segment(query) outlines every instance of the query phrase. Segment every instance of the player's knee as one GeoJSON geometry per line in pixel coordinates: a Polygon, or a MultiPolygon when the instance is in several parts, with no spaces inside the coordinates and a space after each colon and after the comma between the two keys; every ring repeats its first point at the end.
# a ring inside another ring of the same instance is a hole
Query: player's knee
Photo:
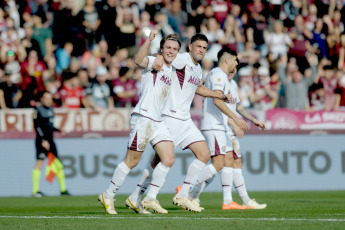
{"type": "Polygon", "coordinates": [[[137,166],[139,162],[140,158],[128,158],[130,159],[125,159],[124,161],[128,168],[131,169],[137,166]]]}
{"type": "Polygon", "coordinates": [[[167,167],[172,167],[175,162],[175,158],[173,155],[172,157],[168,157],[163,160],[161,160],[162,164],[163,164],[167,167]]]}
{"type": "Polygon", "coordinates": [[[197,158],[199,160],[205,163],[206,164],[209,162],[210,158],[210,153],[208,152],[203,152],[203,153],[198,155],[197,158]]]}
{"type": "Polygon", "coordinates": [[[215,157],[212,159],[212,163],[216,170],[218,172],[222,170],[224,166],[224,158],[220,157],[215,157]]]}

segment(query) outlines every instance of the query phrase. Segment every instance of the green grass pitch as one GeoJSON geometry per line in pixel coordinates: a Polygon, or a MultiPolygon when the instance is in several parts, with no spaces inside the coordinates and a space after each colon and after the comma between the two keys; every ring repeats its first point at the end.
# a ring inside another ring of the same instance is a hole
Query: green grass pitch
{"type": "MultiPolygon", "coordinates": [[[[97,202],[97,196],[46,197],[40,198],[22,197],[0,198],[0,229],[56,229],[60,230],[71,229],[75,230],[82,229],[90,230],[97,229],[186,229],[301,229],[345,229],[345,191],[305,191],[301,192],[251,192],[250,196],[260,203],[267,203],[268,207],[264,210],[221,210],[222,198],[222,193],[206,193],[201,195],[201,205],[206,209],[200,213],[192,213],[184,210],[172,204],[173,194],[162,194],[158,196],[162,206],[168,210],[169,214],[161,214],[143,215],[137,214],[125,207],[125,200],[127,196],[120,195],[116,196],[115,207],[118,215],[109,215],[105,213],[104,208],[97,202]]],[[[233,193],[234,200],[241,204],[237,194],[233,193]]]]}

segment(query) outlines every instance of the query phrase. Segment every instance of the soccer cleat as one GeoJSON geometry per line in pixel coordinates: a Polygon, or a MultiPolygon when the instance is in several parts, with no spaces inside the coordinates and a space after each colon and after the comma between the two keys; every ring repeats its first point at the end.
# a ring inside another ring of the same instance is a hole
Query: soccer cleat
{"type": "Polygon", "coordinates": [[[128,197],[126,201],[126,206],[130,209],[134,210],[136,213],[145,214],[152,214],[146,210],[141,204],[142,203],[140,203],[133,201],[130,200],[130,197],[128,197]]]}
{"type": "Polygon", "coordinates": [[[46,195],[39,191],[37,192],[31,196],[34,196],[32,197],[40,198],[46,196],[46,195]]]}
{"type": "Polygon", "coordinates": [[[190,200],[192,201],[193,205],[199,208],[200,208],[201,212],[203,210],[205,210],[205,208],[200,206],[200,200],[198,198],[190,200]]]}
{"type": "Polygon", "coordinates": [[[267,206],[267,204],[260,204],[255,201],[255,199],[251,199],[247,204],[243,204],[243,205],[252,209],[265,209],[267,206]]]}
{"type": "Polygon", "coordinates": [[[99,202],[103,205],[107,213],[110,214],[114,215],[118,213],[115,210],[114,205],[114,201],[116,200],[112,199],[107,199],[104,195],[104,193],[100,194],[98,198],[99,202]]]}
{"type": "Polygon", "coordinates": [[[146,199],[146,196],[143,201],[141,203],[142,207],[146,209],[150,209],[157,213],[163,214],[167,214],[169,212],[166,209],[162,208],[157,199],[155,200],[151,200],[151,201],[146,199]]]}
{"type": "Polygon", "coordinates": [[[236,203],[237,202],[232,202],[232,203],[225,205],[223,202],[222,209],[225,210],[241,210],[250,209],[250,207],[243,206],[236,203]]]}
{"type": "Polygon", "coordinates": [[[63,196],[71,196],[71,195],[67,190],[65,191],[60,193],[62,197],[63,196]]]}
{"type": "Polygon", "coordinates": [[[197,212],[201,212],[201,208],[194,205],[192,201],[190,199],[186,198],[182,197],[184,198],[179,198],[175,195],[173,199],[173,204],[181,207],[184,209],[189,210],[187,211],[197,212]]]}

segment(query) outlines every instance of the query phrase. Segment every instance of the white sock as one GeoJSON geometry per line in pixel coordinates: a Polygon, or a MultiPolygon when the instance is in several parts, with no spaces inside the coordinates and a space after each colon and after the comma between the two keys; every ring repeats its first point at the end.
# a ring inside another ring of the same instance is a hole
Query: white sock
{"type": "Polygon", "coordinates": [[[199,199],[200,194],[211,184],[214,179],[216,175],[214,175],[214,176],[202,183],[195,186],[194,185],[194,189],[191,190],[189,194],[189,197],[193,199],[199,199]]]}
{"type": "Polygon", "coordinates": [[[208,165],[202,169],[196,181],[196,183],[192,188],[189,195],[193,199],[195,199],[200,195],[202,183],[210,179],[217,174],[217,171],[213,165],[214,164],[210,164],[208,165]]]}
{"type": "Polygon", "coordinates": [[[242,174],[242,169],[234,169],[234,173],[233,176],[234,182],[233,182],[236,189],[239,195],[242,200],[243,203],[246,204],[250,201],[250,199],[247,192],[245,184],[243,175],[242,174]]]}
{"type": "Polygon", "coordinates": [[[149,163],[147,167],[143,170],[142,176],[135,190],[130,196],[131,201],[133,201],[140,202],[141,200],[142,195],[144,194],[150,184],[152,179],[153,169],[150,163],[149,163]]]}
{"type": "Polygon", "coordinates": [[[114,172],[111,182],[107,190],[106,189],[105,197],[108,199],[113,199],[116,193],[119,189],[124,181],[130,170],[126,164],[122,161],[117,167],[114,172]]]}
{"type": "Polygon", "coordinates": [[[221,173],[221,178],[223,193],[223,202],[225,205],[229,204],[233,201],[232,196],[232,185],[234,176],[233,171],[235,170],[231,167],[224,167],[221,173]]]}
{"type": "Polygon", "coordinates": [[[171,168],[164,165],[160,162],[156,167],[153,172],[152,176],[152,180],[147,194],[146,199],[151,200],[155,200],[159,192],[165,181],[167,175],[170,169],[171,168]]]}
{"type": "Polygon", "coordinates": [[[195,184],[196,180],[198,176],[201,171],[206,165],[205,163],[197,159],[195,159],[190,165],[188,169],[186,177],[184,182],[178,194],[177,195],[178,198],[187,197],[188,197],[188,193],[190,190],[193,184],[195,184]]]}

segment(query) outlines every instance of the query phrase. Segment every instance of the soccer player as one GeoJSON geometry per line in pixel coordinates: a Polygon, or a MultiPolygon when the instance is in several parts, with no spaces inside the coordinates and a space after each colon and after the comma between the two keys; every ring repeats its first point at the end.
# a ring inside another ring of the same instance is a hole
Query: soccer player
{"type": "MultiPolygon", "coordinates": [[[[231,142],[230,133],[228,122],[233,126],[235,132],[242,136],[244,130],[236,125],[233,119],[233,111],[235,111],[243,117],[249,120],[259,127],[265,130],[265,125],[250,115],[243,107],[240,103],[237,91],[237,84],[232,80],[238,64],[237,53],[229,48],[223,48],[218,54],[219,66],[213,69],[205,79],[205,86],[212,90],[224,92],[232,95],[232,100],[228,105],[221,101],[217,100],[213,100],[206,98],[203,105],[203,115],[201,123],[201,129],[206,139],[211,152],[212,159],[212,163],[205,167],[199,175],[197,179],[197,185],[193,187],[189,195],[191,199],[197,199],[205,186],[211,182],[218,172],[222,170],[223,202],[222,209],[242,209],[253,208],[254,204],[255,200],[250,200],[248,196],[244,194],[244,181],[242,175],[236,175],[236,179],[234,179],[235,187],[241,188],[240,196],[244,198],[245,207],[233,202],[231,191],[233,180],[234,155],[238,158],[240,154],[237,147],[238,142],[231,142]],[[234,154],[234,147],[232,143],[236,145],[236,150],[234,154]]],[[[240,168],[240,160],[235,163],[237,169],[240,168]]],[[[235,173],[239,173],[238,169],[235,173]]]]}
{"type": "MultiPolygon", "coordinates": [[[[194,184],[197,176],[210,159],[210,153],[205,139],[192,120],[190,114],[190,107],[195,94],[196,93],[202,96],[214,98],[218,100],[229,100],[222,92],[215,92],[208,89],[201,84],[202,76],[202,71],[199,63],[203,58],[207,49],[208,41],[207,37],[202,34],[195,34],[192,38],[188,47],[190,51],[178,55],[172,64],[175,69],[174,76],[177,81],[172,81],[172,88],[163,110],[163,118],[172,136],[174,142],[174,146],[180,145],[182,149],[190,149],[196,157],[189,166],[185,180],[182,187],[173,199],[173,203],[190,211],[201,212],[198,202],[192,202],[188,197],[188,192],[192,184],[194,184]]],[[[147,167],[143,172],[143,174],[134,192],[127,199],[126,204],[135,211],[140,213],[140,210],[136,208],[151,179],[153,169],[159,160],[159,157],[155,157],[153,161],[147,167]]],[[[241,119],[237,119],[238,124],[246,127],[246,123],[241,119]]]]}
{"type": "Polygon", "coordinates": [[[44,92],[41,98],[41,105],[37,107],[35,111],[33,116],[34,120],[34,126],[36,133],[36,139],[35,143],[36,149],[36,161],[35,166],[32,173],[33,185],[33,189],[32,193],[34,197],[41,197],[45,195],[39,190],[39,185],[41,170],[43,167],[45,157],[48,155],[48,152],[52,153],[57,159],[54,163],[56,166],[56,176],[58,179],[60,186],[61,195],[70,195],[66,189],[65,180],[65,175],[61,161],[58,160],[58,155],[56,146],[54,141],[53,136],[54,131],[62,132],[59,129],[55,128],[53,123],[54,117],[54,112],[52,106],[53,99],[51,93],[47,92],[44,92]]]}
{"type": "Polygon", "coordinates": [[[155,212],[160,213],[168,213],[168,211],[161,207],[156,197],[164,183],[167,175],[175,159],[174,152],[174,148],[171,136],[162,118],[162,110],[171,86],[172,78],[172,68],[171,64],[175,58],[181,46],[181,42],[176,35],[168,35],[163,38],[160,43],[160,50],[162,54],[164,63],[162,71],[157,72],[152,69],[152,64],[156,57],[147,56],[151,42],[157,34],[158,30],[152,30],[149,37],[140,48],[135,58],[135,62],[142,70],[141,88],[139,101],[132,114],[130,120],[131,130],[126,157],[117,167],[114,172],[110,185],[106,191],[99,195],[98,199],[103,205],[107,213],[112,214],[117,214],[114,207],[114,198],[117,191],[118,191],[131,169],[137,165],[143,152],[149,143],[153,146],[161,160],[153,172],[151,184],[147,195],[140,205],[147,209],[151,209],[155,212]]]}

